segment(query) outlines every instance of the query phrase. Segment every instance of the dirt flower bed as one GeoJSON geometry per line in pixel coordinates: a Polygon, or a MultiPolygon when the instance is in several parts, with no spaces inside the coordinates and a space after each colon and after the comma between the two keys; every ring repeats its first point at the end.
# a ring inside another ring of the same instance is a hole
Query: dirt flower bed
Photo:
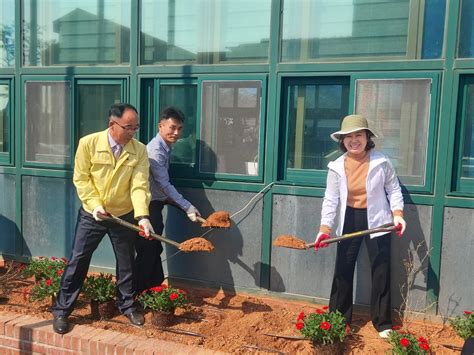
{"type": "MultiPolygon", "coordinates": [[[[310,341],[290,339],[294,337],[302,337],[295,325],[300,312],[310,313],[323,305],[241,294],[235,295],[226,295],[222,291],[185,288],[185,285],[178,285],[186,290],[190,303],[189,310],[177,310],[173,324],[165,329],[160,329],[150,324],[151,312],[145,313],[146,323],[141,329],[131,326],[125,317],[117,313],[109,320],[92,320],[89,304],[81,297],[70,319],[73,324],[85,324],[99,328],[114,330],[125,333],[166,340],[189,345],[199,345],[205,348],[240,354],[256,353],[261,354],[275,353],[322,354],[335,352],[323,347],[315,349],[310,341]],[[281,335],[289,338],[269,336],[265,334],[281,335]]],[[[345,340],[341,351],[345,354],[383,354],[389,352],[391,347],[387,342],[380,338],[366,316],[355,314],[352,326],[352,333],[345,340]]],[[[29,302],[28,295],[33,285],[33,280],[19,280],[13,281],[6,298],[0,299],[0,311],[11,311],[51,319],[50,300],[39,302],[29,302]]],[[[410,324],[410,331],[429,340],[433,353],[440,354],[458,354],[464,341],[455,334],[449,326],[418,321],[410,324]]]]}

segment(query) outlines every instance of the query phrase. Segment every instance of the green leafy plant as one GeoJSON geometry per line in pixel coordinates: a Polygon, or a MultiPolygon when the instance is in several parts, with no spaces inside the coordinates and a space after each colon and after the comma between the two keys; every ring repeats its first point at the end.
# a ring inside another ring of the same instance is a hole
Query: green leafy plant
{"type": "Polygon", "coordinates": [[[56,275],[58,270],[64,270],[67,263],[67,259],[54,257],[48,258],[40,256],[40,257],[30,259],[27,266],[23,272],[26,277],[34,276],[37,282],[44,279],[51,279],[56,275]]]}
{"type": "Polygon", "coordinates": [[[474,336],[474,315],[473,311],[469,311],[465,310],[462,316],[458,316],[451,320],[450,319],[450,323],[456,333],[465,340],[469,338],[474,336]]]}
{"type": "Polygon", "coordinates": [[[188,301],[186,295],[184,291],[176,288],[170,287],[164,284],[153,287],[141,293],[136,299],[143,305],[144,309],[150,309],[154,311],[174,312],[176,308],[181,307],[185,307],[188,301]]]}
{"type": "Polygon", "coordinates": [[[344,316],[338,311],[328,313],[326,305],[323,309],[316,309],[316,313],[305,314],[302,312],[298,315],[296,327],[306,339],[311,339],[316,344],[331,344],[337,341],[342,342],[344,341],[346,329],[346,324],[344,316]]]}
{"type": "Polygon", "coordinates": [[[430,354],[431,351],[429,343],[427,339],[421,336],[419,337],[407,331],[401,330],[395,330],[391,331],[387,340],[392,346],[392,354],[403,355],[408,354],[412,355],[425,354],[430,354]]]}
{"type": "Polygon", "coordinates": [[[100,273],[99,275],[91,275],[87,277],[84,283],[83,290],[84,295],[90,300],[95,301],[102,303],[115,299],[116,286],[111,274],[100,273]]]}
{"type": "Polygon", "coordinates": [[[48,278],[37,281],[30,293],[30,301],[40,301],[46,298],[51,296],[56,297],[59,291],[60,287],[60,283],[61,277],[64,271],[64,270],[60,269],[55,272],[55,274],[48,278]]]}

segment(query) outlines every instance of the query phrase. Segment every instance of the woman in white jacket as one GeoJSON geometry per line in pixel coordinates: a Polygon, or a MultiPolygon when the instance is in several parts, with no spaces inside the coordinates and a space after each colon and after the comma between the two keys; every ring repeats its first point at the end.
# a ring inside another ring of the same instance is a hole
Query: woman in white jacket
{"type": "MultiPolygon", "coordinates": [[[[343,119],[340,130],[331,134],[331,138],[339,143],[341,150],[346,153],[328,165],[327,185],[323,204],[320,229],[315,241],[315,250],[328,245],[323,240],[329,239],[335,225],[337,235],[373,228],[392,222],[396,225],[401,225],[400,235],[405,231],[406,223],[403,217],[403,198],[397,176],[389,159],[382,154],[373,150],[375,145],[371,138],[376,136],[368,126],[367,120],[362,115],[349,115],[343,119]],[[337,211],[340,216],[336,222],[337,211]]],[[[362,241],[365,240],[371,264],[372,277],[371,310],[372,323],[381,337],[387,338],[392,327],[390,289],[390,233],[376,233],[367,238],[354,238],[338,243],[336,261],[329,306],[330,311],[338,310],[344,315],[347,325],[346,330],[350,331],[353,303],[353,280],[355,265],[362,241]]]]}

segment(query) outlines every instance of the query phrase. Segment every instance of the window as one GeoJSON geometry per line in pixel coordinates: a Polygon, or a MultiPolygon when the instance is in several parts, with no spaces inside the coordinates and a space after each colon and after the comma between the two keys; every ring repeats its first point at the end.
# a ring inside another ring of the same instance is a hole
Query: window
{"type": "Polygon", "coordinates": [[[88,134],[106,129],[108,126],[108,110],[112,104],[122,102],[123,83],[122,80],[105,80],[101,81],[91,80],[78,80],[76,84],[77,106],[78,134],[78,138],[82,137],[88,134]]]}
{"type": "Polygon", "coordinates": [[[141,40],[140,44],[141,56],[140,64],[151,64],[163,62],[192,62],[206,64],[225,62],[268,62],[270,29],[271,0],[242,0],[200,1],[178,0],[174,1],[164,0],[142,0],[141,5],[141,40]]]}
{"type": "Polygon", "coordinates": [[[325,170],[328,163],[343,153],[338,149],[338,144],[330,138],[330,134],[339,129],[340,120],[348,114],[350,77],[314,77],[312,78],[290,78],[284,81],[284,100],[283,111],[286,116],[281,135],[287,137],[283,154],[284,166],[281,174],[283,179],[305,183],[316,184],[325,182],[325,178],[322,173],[316,170],[325,170]]]}
{"type": "Polygon", "coordinates": [[[130,34],[131,12],[131,0],[70,0],[48,1],[25,0],[23,10],[24,23],[23,28],[24,35],[23,48],[25,66],[81,65],[86,64],[99,64],[118,65],[130,63],[130,34]]]}
{"type": "MultiPolygon", "coordinates": [[[[418,1],[402,0],[389,0],[385,1],[369,0],[363,1],[341,0],[319,0],[295,1],[285,0],[283,6],[281,62],[301,62],[348,58],[352,59],[387,58],[413,59],[421,56],[421,37],[418,32],[422,32],[423,14],[424,7],[418,1]]],[[[425,33],[430,34],[434,23],[444,23],[444,12],[445,4],[440,4],[441,0],[428,0],[425,7],[436,6],[440,7],[441,12],[431,11],[427,13],[426,19],[428,26],[425,33]]],[[[425,38],[430,43],[425,43],[425,52],[428,57],[436,57],[441,55],[442,35],[435,34],[425,38]]]]}
{"type": "Polygon", "coordinates": [[[262,82],[257,80],[241,81],[218,81],[206,80],[202,82],[200,144],[200,172],[213,174],[217,173],[253,176],[259,176],[259,167],[260,145],[262,132],[261,125],[262,109],[261,105],[262,99],[262,82]]]}
{"type": "Polygon", "coordinates": [[[71,161],[71,121],[70,112],[71,102],[70,98],[71,94],[71,86],[69,81],[25,81],[25,161],[31,163],[44,163],[59,166],[69,165],[71,161]]]}
{"type": "Polygon", "coordinates": [[[430,123],[430,112],[432,111],[431,86],[433,82],[433,78],[397,78],[393,79],[360,79],[355,81],[355,113],[364,115],[380,138],[374,139],[377,149],[387,154],[394,165],[401,182],[406,185],[422,187],[429,185],[427,178],[430,166],[430,160],[428,154],[429,139],[433,140],[433,134],[429,135],[430,123]]]}
{"type": "Polygon", "coordinates": [[[9,155],[7,154],[10,150],[10,132],[9,128],[11,113],[11,108],[10,85],[8,81],[4,80],[0,80],[0,162],[9,162],[9,155]]]}
{"type": "Polygon", "coordinates": [[[470,0],[462,0],[460,8],[460,21],[459,34],[458,57],[463,58],[474,58],[474,1],[470,0]]]}
{"type": "Polygon", "coordinates": [[[474,75],[466,75],[461,78],[458,104],[457,125],[457,136],[456,143],[457,157],[454,172],[454,184],[453,189],[464,194],[466,193],[470,195],[474,195],[474,75]]]}
{"type": "Polygon", "coordinates": [[[0,67],[10,67],[14,66],[15,62],[15,25],[14,27],[15,19],[15,0],[2,0],[0,3],[0,67]]]}

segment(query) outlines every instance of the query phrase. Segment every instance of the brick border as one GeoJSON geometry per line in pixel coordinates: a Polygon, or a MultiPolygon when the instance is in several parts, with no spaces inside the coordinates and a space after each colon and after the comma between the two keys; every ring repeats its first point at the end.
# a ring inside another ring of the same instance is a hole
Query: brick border
{"type": "Polygon", "coordinates": [[[9,312],[0,312],[0,353],[5,355],[16,354],[62,354],[123,355],[173,354],[216,355],[226,353],[206,349],[196,346],[191,346],[162,340],[154,339],[102,329],[84,325],[74,325],[72,330],[68,333],[63,335],[56,334],[52,328],[52,320],[45,319],[9,312]]]}

